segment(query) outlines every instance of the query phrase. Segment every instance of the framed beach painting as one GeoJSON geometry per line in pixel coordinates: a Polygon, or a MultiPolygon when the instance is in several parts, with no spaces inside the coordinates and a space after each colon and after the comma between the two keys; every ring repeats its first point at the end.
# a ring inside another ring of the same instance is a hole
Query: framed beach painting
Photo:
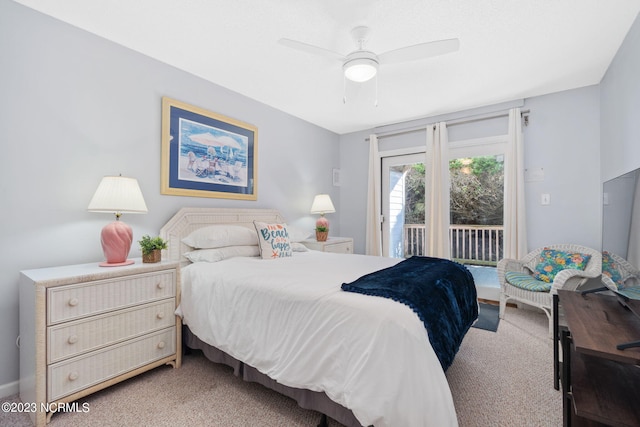
{"type": "Polygon", "coordinates": [[[171,195],[251,200],[257,200],[257,128],[252,125],[163,96],[162,103],[162,139],[161,194],[171,195]]]}

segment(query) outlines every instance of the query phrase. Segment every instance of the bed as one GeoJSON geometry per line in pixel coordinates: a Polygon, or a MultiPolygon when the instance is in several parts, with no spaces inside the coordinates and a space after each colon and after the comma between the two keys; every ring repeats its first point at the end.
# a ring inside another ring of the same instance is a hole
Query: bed
{"type": "MultiPolygon", "coordinates": [[[[184,239],[213,226],[226,225],[233,229],[244,228],[255,232],[254,220],[265,224],[286,224],[277,210],[258,209],[183,208],[162,228],[160,235],[169,242],[163,257],[181,261],[181,301],[177,313],[183,317],[185,346],[200,350],[212,361],[229,365],[240,378],[262,384],[296,400],[301,407],[315,410],[347,426],[457,426],[457,418],[450,390],[444,372],[447,366],[432,345],[421,314],[408,306],[390,299],[344,291],[379,269],[390,274],[402,263],[399,259],[307,251],[293,252],[293,256],[275,259],[263,259],[243,245],[242,251],[233,250],[225,255],[216,254],[214,259],[203,257],[207,250],[200,250],[186,244],[184,239]]],[[[462,337],[477,317],[475,287],[471,278],[472,297],[464,301],[452,299],[467,316],[459,327],[461,335],[453,345],[454,355],[462,337]]]]}

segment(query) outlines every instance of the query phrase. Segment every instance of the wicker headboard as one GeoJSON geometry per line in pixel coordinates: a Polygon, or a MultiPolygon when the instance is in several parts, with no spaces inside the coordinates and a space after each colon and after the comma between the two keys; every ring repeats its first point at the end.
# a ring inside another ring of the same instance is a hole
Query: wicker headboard
{"type": "Polygon", "coordinates": [[[183,243],[182,239],[188,236],[190,233],[199,228],[215,224],[232,224],[254,229],[253,220],[272,223],[284,223],[285,221],[278,211],[273,209],[243,209],[221,208],[182,208],[160,229],[160,236],[168,242],[168,248],[163,251],[163,259],[174,261],[186,261],[182,256],[182,254],[192,249],[183,243]]]}

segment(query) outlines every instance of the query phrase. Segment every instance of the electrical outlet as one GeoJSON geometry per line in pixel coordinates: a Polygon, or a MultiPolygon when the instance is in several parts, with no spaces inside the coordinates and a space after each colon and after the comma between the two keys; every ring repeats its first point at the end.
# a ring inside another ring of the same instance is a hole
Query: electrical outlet
{"type": "Polygon", "coordinates": [[[549,205],[550,203],[550,194],[546,193],[542,193],[544,194],[541,194],[541,204],[544,205],[549,205]]]}

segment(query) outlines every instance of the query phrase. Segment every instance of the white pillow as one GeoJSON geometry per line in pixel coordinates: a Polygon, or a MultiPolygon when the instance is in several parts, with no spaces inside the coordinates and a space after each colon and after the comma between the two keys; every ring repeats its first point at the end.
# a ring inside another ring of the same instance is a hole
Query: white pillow
{"type": "Polygon", "coordinates": [[[227,246],[227,247],[197,250],[185,253],[184,255],[190,262],[216,262],[235,257],[257,257],[261,255],[258,246],[227,246]]]}
{"type": "Polygon", "coordinates": [[[292,257],[292,252],[291,244],[286,224],[270,224],[262,222],[254,221],[257,235],[259,242],[260,254],[263,259],[271,259],[287,257],[292,257]]]}
{"type": "Polygon", "coordinates": [[[181,241],[192,248],[203,249],[217,248],[229,246],[249,246],[258,244],[258,240],[255,231],[245,227],[230,225],[213,225],[196,229],[181,241]]]}
{"type": "Polygon", "coordinates": [[[292,243],[297,242],[295,243],[305,240],[310,237],[313,233],[309,231],[306,231],[297,227],[289,225],[287,225],[287,228],[289,235],[290,240],[292,243]]]}
{"type": "Polygon", "coordinates": [[[310,250],[303,244],[298,242],[291,242],[291,247],[293,252],[306,252],[310,250]]]}

